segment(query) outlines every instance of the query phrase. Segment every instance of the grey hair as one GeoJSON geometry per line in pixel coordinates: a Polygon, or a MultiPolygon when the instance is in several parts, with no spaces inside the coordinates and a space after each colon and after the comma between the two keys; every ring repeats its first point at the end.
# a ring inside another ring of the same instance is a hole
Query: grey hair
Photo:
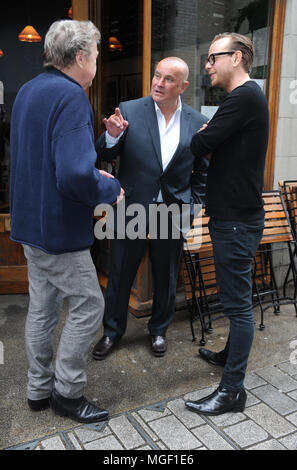
{"type": "Polygon", "coordinates": [[[61,20],[53,23],[46,34],[44,46],[44,60],[43,65],[46,67],[51,66],[62,69],[70,65],[74,64],[76,56],[79,51],[83,51],[86,55],[90,55],[91,49],[94,39],[96,40],[97,44],[100,43],[101,36],[97,27],[90,21],[65,20],[61,20]]]}

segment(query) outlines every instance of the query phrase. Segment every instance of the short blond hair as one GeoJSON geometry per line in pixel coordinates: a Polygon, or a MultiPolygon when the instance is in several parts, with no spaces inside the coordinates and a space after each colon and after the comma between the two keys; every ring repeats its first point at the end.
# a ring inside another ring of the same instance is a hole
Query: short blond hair
{"type": "Polygon", "coordinates": [[[238,33],[229,32],[225,32],[215,36],[212,42],[212,45],[216,41],[223,38],[230,38],[230,50],[235,50],[233,51],[240,50],[242,53],[242,63],[245,71],[250,74],[252,70],[252,66],[254,57],[254,47],[250,39],[246,36],[242,35],[238,33]]]}

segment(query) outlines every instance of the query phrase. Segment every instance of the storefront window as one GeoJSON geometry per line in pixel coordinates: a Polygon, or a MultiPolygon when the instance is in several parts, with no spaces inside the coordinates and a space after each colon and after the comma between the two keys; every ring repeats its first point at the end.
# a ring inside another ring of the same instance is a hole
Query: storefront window
{"type": "Polygon", "coordinates": [[[223,90],[211,87],[209,78],[204,67],[211,41],[215,35],[226,31],[235,32],[249,36],[253,42],[255,49],[254,65],[251,77],[258,82],[264,92],[266,87],[269,34],[269,24],[271,0],[214,0],[210,1],[200,0],[152,0],[152,74],[158,61],[167,56],[178,56],[186,61],[190,70],[190,85],[183,96],[185,102],[200,111],[210,119],[226,94],[223,90]]]}
{"type": "Polygon", "coordinates": [[[142,87],[142,38],[143,24],[142,1],[132,0],[125,2],[118,0],[111,1],[101,1],[99,28],[102,36],[101,51],[101,65],[100,69],[101,75],[101,94],[102,103],[101,107],[102,115],[107,117],[114,112],[114,108],[122,101],[133,99],[141,97],[142,87]]]}

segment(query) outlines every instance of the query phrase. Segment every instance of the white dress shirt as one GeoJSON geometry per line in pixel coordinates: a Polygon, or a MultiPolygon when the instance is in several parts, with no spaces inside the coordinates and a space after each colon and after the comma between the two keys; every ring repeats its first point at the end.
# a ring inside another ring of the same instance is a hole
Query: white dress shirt
{"type": "MultiPolygon", "coordinates": [[[[170,121],[166,127],[166,120],[156,102],[155,106],[158,124],[160,137],[161,152],[163,169],[164,172],[172,158],[178,146],[180,138],[180,118],[182,105],[180,97],[179,98],[178,106],[170,121]]],[[[161,189],[156,202],[163,202],[162,196],[161,189]]]]}

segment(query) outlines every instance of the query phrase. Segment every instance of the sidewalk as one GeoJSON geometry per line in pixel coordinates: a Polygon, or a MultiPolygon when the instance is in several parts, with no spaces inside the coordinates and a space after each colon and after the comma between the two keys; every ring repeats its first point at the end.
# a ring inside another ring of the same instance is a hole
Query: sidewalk
{"type": "MultiPolygon", "coordinates": [[[[168,332],[169,350],[165,358],[154,358],[150,355],[146,329],[147,319],[136,319],[130,315],[127,334],[112,355],[103,362],[95,362],[90,358],[88,364],[88,383],[85,396],[111,412],[109,422],[90,425],[80,425],[68,419],[55,416],[50,409],[40,413],[30,412],[26,404],[26,360],[24,352],[23,332],[28,296],[0,296],[0,339],[4,345],[4,364],[0,366],[0,421],[0,448],[22,450],[180,450],[255,450],[297,450],[297,363],[297,344],[292,344],[297,338],[297,322],[294,306],[281,306],[281,315],[275,316],[269,309],[265,316],[266,330],[258,331],[258,311],[255,315],[256,325],[254,343],[245,384],[248,395],[247,407],[243,413],[229,413],[215,417],[200,416],[187,410],[183,402],[188,399],[198,399],[210,393],[217,387],[222,369],[205,364],[196,354],[199,343],[199,328],[197,323],[196,330],[198,340],[192,344],[188,316],[188,312],[177,312],[176,317],[168,332]]],[[[226,319],[215,321],[213,334],[208,336],[207,348],[218,350],[223,346],[228,332],[226,319]]]]}

